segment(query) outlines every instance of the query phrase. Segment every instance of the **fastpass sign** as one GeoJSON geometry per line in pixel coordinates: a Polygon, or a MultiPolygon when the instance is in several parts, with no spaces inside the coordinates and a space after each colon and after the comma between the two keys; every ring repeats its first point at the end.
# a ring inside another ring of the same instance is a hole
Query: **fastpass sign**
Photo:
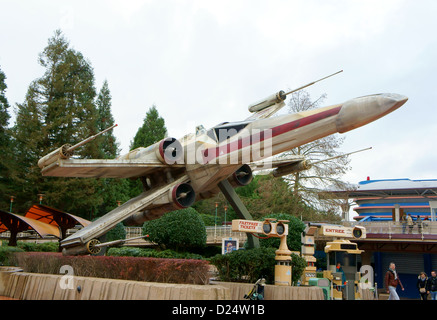
{"type": "Polygon", "coordinates": [[[259,233],[263,233],[263,222],[261,221],[241,220],[236,219],[238,220],[232,220],[232,231],[247,232],[259,233]]]}

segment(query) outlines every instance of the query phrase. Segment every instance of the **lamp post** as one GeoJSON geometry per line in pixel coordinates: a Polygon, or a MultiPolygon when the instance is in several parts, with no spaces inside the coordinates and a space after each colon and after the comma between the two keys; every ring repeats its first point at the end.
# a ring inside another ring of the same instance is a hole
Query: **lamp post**
{"type": "Polygon", "coordinates": [[[224,208],[224,214],[225,212],[224,219],[224,223],[226,229],[227,227],[227,223],[226,225],[227,217],[227,211],[228,207],[225,203],[224,208]]]}
{"type": "Polygon", "coordinates": [[[12,214],[12,208],[15,197],[16,196],[10,196],[10,211],[12,214]]]}
{"type": "Polygon", "coordinates": [[[214,241],[216,241],[217,237],[216,239],[217,229],[217,215],[218,207],[219,203],[217,202],[215,202],[215,222],[214,241]]]}
{"type": "Polygon", "coordinates": [[[38,194],[39,202],[39,204],[42,204],[42,202],[44,194],[38,194]]]}

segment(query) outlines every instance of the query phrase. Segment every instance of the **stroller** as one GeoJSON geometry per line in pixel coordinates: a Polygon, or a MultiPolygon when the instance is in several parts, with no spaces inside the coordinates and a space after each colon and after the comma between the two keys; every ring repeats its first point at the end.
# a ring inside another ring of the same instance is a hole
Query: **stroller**
{"type": "Polygon", "coordinates": [[[263,278],[259,278],[261,279],[258,279],[249,293],[244,295],[244,298],[250,300],[264,300],[264,293],[265,279],[263,278]]]}

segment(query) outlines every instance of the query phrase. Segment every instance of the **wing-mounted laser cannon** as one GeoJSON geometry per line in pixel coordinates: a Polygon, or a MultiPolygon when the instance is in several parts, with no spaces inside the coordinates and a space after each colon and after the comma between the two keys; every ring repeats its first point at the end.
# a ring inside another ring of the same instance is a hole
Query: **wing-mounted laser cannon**
{"type": "Polygon", "coordinates": [[[61,159],[68,159],[74,155],[74,151],[78,148],[97,138],[97,137],[110,130],[117,126],[116,124],[86,139],[74,145],[66,144],[48,154],[42,158],[38,161],[38,165],[41,169],[51,164],[56,162],[61,159]]]}
{"type": "Polygon", "coordinates": [[[97,239],[94,239],[88,242],[86,245],[87,250],[89,254],[98,255],[96,254],[100,253],[102,247],[109,247],[118,246],[124,244],[124,243],[137,240],[147,238],[150,236],[148,235],[143,235],[145,236],[141,236],[125,239],[116,240],[102,243],[97,239]]]}
{"type": "Polygon", "coordinates": [[[312,167],[312,164],[307,160],[303,160],[303,161],[282,166],[279,167],[273,171],[272,170],[272,175],[275,177],[280,177],[286,175],[303,171],[308,170],[312,167]]]}
{"type": "MultiPolygon", "coordinates": [[[[313,85],[314,84],[324,80],[340,73],[344,71],[342,70],[325,77],[307,84],[296,89],[294,89],[288,92],[284,92],[283,90],[269,96],[268,97],[250,105],[248,108],[251,113],[259,112],[273,106],[278,105],[278,109],[273,110],[272,109],[273,113],[283,106],[283,101],[286,99],[287,95],[291,94],[298,91],[313,85]]],[[[269,116],[272,113],[268,113],[269,116]]]]}
{"type": "Polygon", "coordinates": [[[275,177],[279,177],[311,169],[316,164],[336,159],[344,157],[360,152],[372,149],[372,147],[368,147],[370,148],[367,148],[352,152],[332,157],[313,162],[309,160],[302,160],[304,161],[279,166],[274,170],[270,173],[275,177]]]}

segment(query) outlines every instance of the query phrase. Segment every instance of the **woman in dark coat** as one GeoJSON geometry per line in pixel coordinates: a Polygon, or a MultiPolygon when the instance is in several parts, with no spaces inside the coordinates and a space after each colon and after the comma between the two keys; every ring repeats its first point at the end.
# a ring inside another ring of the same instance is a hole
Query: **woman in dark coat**
{"type": "Polygon", "coordinates": [[[427,275],[426,276],[425,272],[421,272],[418,278],[417,285],[417,287],[418,289],[422,300],[427,300],[427,297],[429,293],[429,283],[427,275]]]}

